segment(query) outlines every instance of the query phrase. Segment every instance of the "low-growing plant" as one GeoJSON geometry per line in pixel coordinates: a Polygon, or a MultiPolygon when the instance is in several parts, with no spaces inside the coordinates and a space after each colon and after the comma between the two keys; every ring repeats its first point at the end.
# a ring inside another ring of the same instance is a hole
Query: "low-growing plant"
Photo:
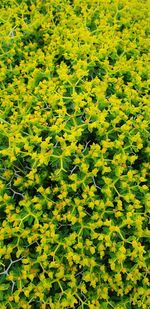
{"type": "Polygon", "coordinates": [[[149,51],[149,1],[129,0],[43,0],[0,0],[0,26],[1,30],[0,43],[1,54],[0,63],[1,68],[0,85],[1,90],[0,117],[0,302],[0,308],[27,309],[49,308],[54,309],[72,308],[87,309],[137,309],[148,309],[150,305],[149,300],[148,228],[150,197],[148,180],[149,162],[149,75],[148,69],[149,51]]]}

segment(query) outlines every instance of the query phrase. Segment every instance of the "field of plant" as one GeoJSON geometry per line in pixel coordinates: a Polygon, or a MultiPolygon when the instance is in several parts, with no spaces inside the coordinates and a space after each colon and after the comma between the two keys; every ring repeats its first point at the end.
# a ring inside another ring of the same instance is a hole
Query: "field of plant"
{"type": "Polygon", "coordinates": [[[150,197],[148,180],[149,164],[149,121],[150,117],[149,90],[150,82],[148,68],[150,41],[149,37],[150,31],[150,1],[144,0],[0,0],[0,7],[0,309],[113,309],[149,309],[150,305],[148,240],[150,235],[148,228],[150,197]]]}

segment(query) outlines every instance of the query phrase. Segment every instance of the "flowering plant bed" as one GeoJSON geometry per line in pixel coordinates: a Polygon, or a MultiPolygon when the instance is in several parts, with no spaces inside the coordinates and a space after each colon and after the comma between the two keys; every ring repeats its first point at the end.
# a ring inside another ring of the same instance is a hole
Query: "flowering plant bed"
{"type": "Polygon", "coordinates": [[[87,309],[148,309],[150,305],[149,301],[148,260],[148,228],[150,197],[148,184],[149,158],[149,77],[148,71],[149,29],[149,16],[148,1],[128,0],[73,0],[0,0],[0,47],[1,51],[0,64],[1,68],[0,81],[0,262],[0,309],[7,309],[49,308],[54,309],[70,308],[87,309]]]}

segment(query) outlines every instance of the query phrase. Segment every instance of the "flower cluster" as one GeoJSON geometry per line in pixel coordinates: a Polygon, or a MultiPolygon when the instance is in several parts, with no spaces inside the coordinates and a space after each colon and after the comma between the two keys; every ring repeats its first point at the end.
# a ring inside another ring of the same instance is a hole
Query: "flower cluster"
{"type": "Polygon", "coordinates": [[[27,309],[31,308],[52,309],[74,308],[85,309],[148,309],[150,305],[149,301],[148,258],[148,242],[149,232],[148,228],[150,197],[148,183],[148,174],[150,166],[148,159],[150,149],[149,144],[149,77],[148,70],[149,16],[148,1],[140,0],[43,0],[1,0],[0,48],[1,52],[0,65],[1,69],[0,84],[1,89],[0,118],[0,305],[1,309],[27,309]]]}

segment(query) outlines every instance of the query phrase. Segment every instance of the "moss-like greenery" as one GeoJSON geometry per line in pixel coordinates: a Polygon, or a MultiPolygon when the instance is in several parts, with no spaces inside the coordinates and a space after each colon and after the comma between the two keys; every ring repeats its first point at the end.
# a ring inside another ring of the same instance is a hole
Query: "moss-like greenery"
{"type": "Polygon", "coordinates": [[[148,183],[149,157],[148,126],[150,117],[148,101],[149,91],[148,56],[149,44],[149,1],[135,0],[0,0],[0,65],[1,69],[0,80],[0,255],[0,309],[61,309],[65,308],[92,309],[149,309],[149,299],[148,260],[148,225],[150,198],[148,183]]]}

